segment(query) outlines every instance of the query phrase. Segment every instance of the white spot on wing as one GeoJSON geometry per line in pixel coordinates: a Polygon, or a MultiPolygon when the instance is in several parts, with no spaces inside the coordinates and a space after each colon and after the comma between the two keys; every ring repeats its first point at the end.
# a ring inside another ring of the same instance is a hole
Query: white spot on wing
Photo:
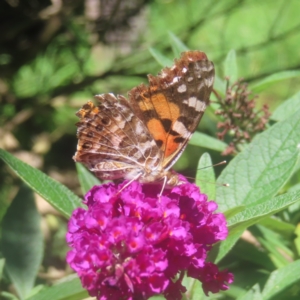
{"type": "Polygon", "coordinates": [[[202,81],[201,81],[197,88],[198,93],[204,86],[206,84],[202,81]]]}
{"type": "Polygon", "coordinates": [[[120,128],[124,128],[126,123],[126,119],[125,121],[122,117],[121,119],[121,115],[120,118],[115,119],[118,121],[118,127],[120,128]]]}
{"type": "Polygon", "coordinates": [[[143,127],[140,123],[139,121],[136,125],[135,129],[135,133],[138,135],[142,134],[144,132],[144,128],[143,127]]]}
{"type": "Polygon", "coordinates": [[[177,83],[179,80],[179,76],[178,78],[177,76],[173,78],[172,83],[177,83]]]}
{"type": "Polygon", "coordinates": [[[172,129],[180,134],[183,138],[188,137],[190,133],[189,132],[186,128],[182,122],[178,121],[177,120],[174,124],[172,129]]]}
{"type": "Polygon", "coordinates": [[[143,154],[145,154],[148,149],[151,148],[157,144],[155,142],[153,143],[152,144],[153,140],[149,140],[147,141],[144,143],[143,142],[143,146],[141,150],[142,150],[143,154]]]}
{"type": "Polygon", "coordinates": [[[214,78],[212,77],[208,77],[210,78],[205,78],[204,81],[206,85],[210,87],[211,86],[212,86],[214,78]]]}
{"type": "Polygon", "coordinates": [[[133,155],[136,160],[140,159],[143,155],[144,154],[140,151],[138,151],[133,155]]]}
{"type": "Polygon", "coordinates": [[[161,75],[162,79],[163,78],[167,77],[168,74],[166,72],[162,72],[161,75]]]}
{"type": "Polygon", "coordinates": [[[207,70],[208,72],[213,70],[214,66],[211,64],[210,63],[207,67],[207,70]]]}
{"type": "Polygon", "coordinates": [[[204,111],[206,109],[206,105],[205,102],[201,101],[202,100],[197,100],[196,105],[196,109],[195,107],[196,111],[200,112],[198,111],[204,111]]]}
{"type": "Polygon", "coordinates": [[[154,140],[153,138],[150,142],[150,146],[153,147],[153,146],[157,146],[155,141],[154,140]]]}
{"type": "Polygon", "coordinates": [[[112,93],[108,93],[108,96],[109,94],[112,98],[116,99],[116,96],[112,93]]]}
{"type": "Polygon", "coordinates": [[[180,93],[184,93],[187,89],[186,85],[184,84],[183,84],[181,85],[177,88],[178,93],[179,92],[180,93]]]}
{"type": "Polygon", "coordinates": [[[189,106],[190,107],[195,107],[196,106],[197,98],[193,96],[194,97],[190,97],[189,100],[188,104],[189,106]]]}
{"type": "Polygon", "coordinates": [[[203,65],[201,67],[201,71],[207,72],[209,70],[207,66],[203,65]]]}

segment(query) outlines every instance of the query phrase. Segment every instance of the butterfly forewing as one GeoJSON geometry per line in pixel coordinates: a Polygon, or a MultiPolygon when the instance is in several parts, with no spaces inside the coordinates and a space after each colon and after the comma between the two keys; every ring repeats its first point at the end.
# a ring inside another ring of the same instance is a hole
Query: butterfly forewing
{"type": "Polygon", "coordinates": [[[158,76],[149,75],[149,87],[142,85],[135,88],[130,91],[130,101],[136,112],[145,123],[156,142],[164,154],[163,166],[168,169],[173,165],[187,144],[192,134],[196,129],[208,103],[214,80],[214,67],[212,62],[208,60],[206,56],[203,52],[195,51],[189,51],[182,54],[181,58],[175,62],[174,66],[170,68],[164,68],[158,76]]]}

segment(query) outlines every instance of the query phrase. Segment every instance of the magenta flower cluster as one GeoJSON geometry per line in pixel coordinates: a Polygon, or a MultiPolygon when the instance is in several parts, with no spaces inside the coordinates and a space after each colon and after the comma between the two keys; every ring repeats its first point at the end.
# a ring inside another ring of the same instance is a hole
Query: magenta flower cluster
{"type": "Polygon", "coordinates": [[[233,282],[233,275],[225,271],[219,271],[218,267],[212,263],[206,262],[207,254],[213,244],[226,238],[228,232],[223,214],[214,212],[217,208],[217,204],[213,201],[208,202],[206,194],[201,194],[198,187],[188,182],[170,189],[165,189],[162,196],[158,196],[161,186],[153,184],[142,184],[138,182],[133,182],[119,193],[125,183],[118,185],[111,183],[93,187],[86,195],[84,202],[89,209],[78,208],[74,211],[68,225],[67,241],[71,248],[67,255],[67,261],[73,270],[77,272],[84,288],[88,290],[89,294],[102,300],[139,299],[147,299],[153,295],[162,294],[168,299],[172,300],[181,299],[186,289],[182,284],[182,279],[185,274],[202,282],[203,289],[206,294],[228,289],[228,284],[233,282]]]}

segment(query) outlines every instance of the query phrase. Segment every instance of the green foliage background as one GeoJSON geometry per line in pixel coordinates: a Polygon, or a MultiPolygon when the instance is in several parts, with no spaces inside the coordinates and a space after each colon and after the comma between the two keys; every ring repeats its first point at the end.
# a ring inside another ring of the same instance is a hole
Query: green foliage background
{"type": "MultiPolygon", "coordinates": [[[[57,6],[56,1],[3,1],[0,5],[1,32],[0,43],[0,147],[64,184],[80,196],[87,190],[88,182],[93,179],[79,167],[77,171],[72,158],[76,148],[76,111],[96,94],[111,92],[126,95],[128,90],[146,80],[147,73],[156,74],[161,68],[159,54],[165,65],[171,62],[185,46],[204,51],[215,64],[217,76],[215,88],[222,87],[224,76],[242,77],[258,95],[257,108],[266,102],[273,113],[272,122],[284,120],[293,112],[300,108],[300,62],[299,57],[300,35],[300,1],[268,0],[216,0],[96,1],[101,9],[93,20],[88,12],[89,1],[66,1],[57,6]],[[231,49],[235,50],[236,58],[231,65],[227,55],[231,49]],[[288,99],[285,109],[275,109],[288,99]]],[[[283,289],[276,295],[271,293],[279,277],[275,276],[274,285],[270,283],[270,274],[288,266],[291,261],[298,263],[300,248],[298,223],[300,219],[299,207],[297,203],[277,214],[276,220],[267,215],[258,225],[250,227],[251,239],[242,238],[220,264],[235,273],[235,282],[230,290],[208,299],[222,298],[227,299],[254,299],[254,294],[259,299],[299,299],[299,268],[287,269],[284,274],[293,272],[295,280],[289,278],[283,289]],[[259,294],[266,283],[264,295],[259,294]]],[[[36,283],[45,284],[53,281],[49,270],[53,267],[63,271],[63,276],[69,272],[64,263],[66,249],[62,247],[66,225],[64,216],[57,216],[49,209],[41,213],[48,229],[48,235],[44,234],[45,252],[36,237],[32,241],[32,249],[39,258],[44,251],[44,258],[41,269],[35,263],[27,284],[23,288],[8,270],[3,274],[1,286],[3,291],[2,296],[11,297],[10,282],[15,284],[19,297],[25,299],[30,293],[37,270],[44,275],[38,277],[36,283]]],[[[65,216],[79,203],[78,197],[55,186],[41,175],[35,175],[25,168],[25,173],[17,172],[21,178],[33,177],[33,183],[26,181],[36,192],[45,191],[44,197],[65,216]],[[56,202],[60,194],[69,197],[65,204],[63,198],[56,202]],[[40,187],[35,185],[37,177],[40,181],[40,187]]],[[[24,191],[24,201],[33,202],[31,194],[21,185],[19,177],[15,175],[0,161],[0,215],[3,220],[2,232],[11,228],[7,219],[12,200],[20,198],[20,191],[24,191]]],[[[196,162],[207,149],[215,163],[223,160],[217,147],[209,139],[206,145],[199,147],[195,141],[190,144],[174,168],[190,176],[196,175],[196,162]]],[[[212,107],[205,113],[198,130],[215,138],[217,118],[212,107]]],[[[288,190],[299,190],[299,172],[292,172],[276,187],[281,194],[288,190]]],[[[245,223],[235,221],[229,222],[233,229],[239,224],[235,234],[253,224],[237,210],[233,214],[236,218],[241,217],[245,223]]],[[[223,211],[232,209],[230,193],[223,188],[216,194],[226,202],[220,202],[223,211]]],[[[80,299],[84,291],[70,288],[72,299],[80,299]]],[[[67,291],[63,298],[54,293],[52,299],[67,299],[67,291]]],[[[11,166],[15,162],[3,155],[4,160],[11,166]]],[[[274,208],[273,213],[286,207],[282,205],[274,208]]],[[[268,150],[261,149],[256,154],[261,155],[268,150]]],[[[37,220],[29,216],[33,227],[37,220]]],[[[222,167],[216,167],[216,173],[220,174],[222,167]]],[[[285,128],[285,132],[291,127],[288,123],[285,128]]],[[[296,202],[297,195],[289,203],[296,202]]],[[[197,294],[198,299],[206,298],[197,294]]],[[[248,204],[246,195],[244,204],[248,204]]],[[[273,197],[278,191],[274,189],[273,197]]]]}

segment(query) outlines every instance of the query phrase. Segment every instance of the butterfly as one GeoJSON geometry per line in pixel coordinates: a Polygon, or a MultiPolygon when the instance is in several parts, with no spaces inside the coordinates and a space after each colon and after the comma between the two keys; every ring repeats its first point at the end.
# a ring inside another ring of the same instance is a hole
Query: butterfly
{"type": "Polygon", "coordinates": [[[124,179],[129,180],[129,184],[136,179],[142,183],[163,181],[163,185],[174,186],[181,183],[178,174],[170,169],[181,155],[197,126],[208,104],[214,81],[214,65],[207,57],[205,53],[198,51],[188,51],[182,53],[180,58],[175,60],[173,67],[164,67],[157,76],[148,75],[149,85],[142,84],[130,90],[128,94],[128,100],[123,96],[110,93],[95,96],[99,102],[97,106],[89,100],[76,114],[81,120],[76,124],[78,141],[77,150],[73,158],[76,162],[80,162],[87,166],[99,178],[105,180],[124,179]]]}

